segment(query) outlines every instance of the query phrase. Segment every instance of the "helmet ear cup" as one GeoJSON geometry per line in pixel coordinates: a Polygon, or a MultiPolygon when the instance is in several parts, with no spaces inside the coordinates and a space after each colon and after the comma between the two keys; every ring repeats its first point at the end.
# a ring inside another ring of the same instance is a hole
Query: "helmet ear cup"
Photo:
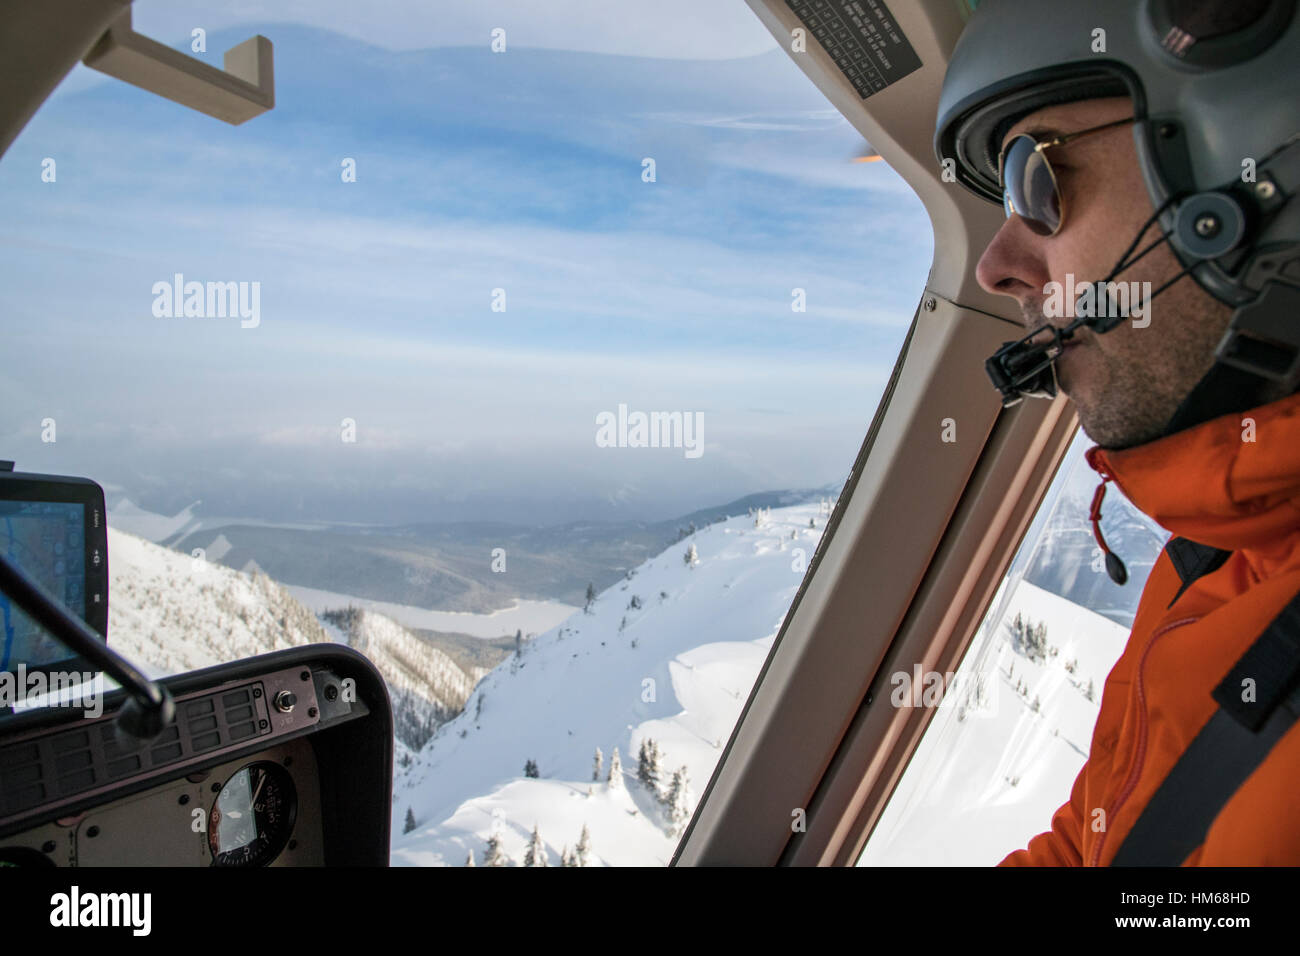
{"type": "Polygon", "coordinates": [[[1209,70],[1226,68],[1249,60],[1269,47],[1281,37],[1295,12],[1296,0],[1149,0],[1147,7],[1148,21],[1158,45],[1165,55],[1181,64],[1209,70]]]}
{"type": "Polygon", "coordinates": [[[1205,192],[1190,197],[1179,205],[1174,222],[1172,240],[1187,256],[1198,259],[1214,259],[1226,254],[1239,245],[1247,232],[1246,215],[1240,204],[1230,196],[1222,192],[1205,192]]]}

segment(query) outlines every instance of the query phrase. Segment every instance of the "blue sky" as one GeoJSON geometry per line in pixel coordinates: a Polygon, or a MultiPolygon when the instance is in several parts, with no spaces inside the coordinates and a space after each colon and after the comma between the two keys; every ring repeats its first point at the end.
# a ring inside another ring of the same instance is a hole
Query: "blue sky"
{"type": "Polygon", "coordinates": [[[772,42],[743,3],[712,5],[704,19],[682,10],[615,28],[589,4],[549,5],[547,18],[517,3],[443,12],[430,5],[396,4],[382,21],[341,4],[277,5],[277,22],[256,4],[187,4],[136,3],[135,28],[184,50],[192,24],[209,29],[207,62],[255,31],[275,42],[277,108],[234,128],[78,66],[0,162],[9,368],[0,383],[0,444],[22,469],[85,473],[148,507],[167,511],[201,498],[204,512],[297,520],[374,521],[663,517],[758,490],[829,483],[845,477],[905,334],[932,258],[928,219],[910,190],[882,163],[852,164],[862,140],[772,42]],[[693,461],[670,449],[597,449],[594,416],[623,402],[632,409],[701,412],[706,454],[693,461]],[[236,319],[154,318],[152,285],[180,271],[190,280],[260,282],[261,325],[243,330],[236,319]],[[489,51],[486,22],[507,26],[507,52],[489,51]],[[357,443],[340,442],[341,419],[357,421],[357,443]],[[41,443],[41,420],[56,419],[58,442],[41,443]],[[57,183],[40,182],[43,158],[57,161],[57,183]],[[357,183],[340,181],[343,158],[356,159],[357,183]],[[806,289],[807,312],[791,312],[793,288],[806,289]],[[657,182],[642,182],[643,158],[655,159],[657,182]],[[495,288],[506,289],[506,312],[490,310],[495,288]],[[466,44],[476,45],[421,47],[425,37],[466,44]]]}

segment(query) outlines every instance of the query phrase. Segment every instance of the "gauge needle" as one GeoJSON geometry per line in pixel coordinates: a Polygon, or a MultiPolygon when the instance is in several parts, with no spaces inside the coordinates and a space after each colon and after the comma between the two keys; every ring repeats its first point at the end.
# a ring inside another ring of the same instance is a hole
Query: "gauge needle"
{"type": "Polygon", "coordinates": [[[265,782],[267,777],[267,773],[263,772],[255,790],[250,800],[250,804],[255,808],[257,799],[261,789],[265,782]]]}

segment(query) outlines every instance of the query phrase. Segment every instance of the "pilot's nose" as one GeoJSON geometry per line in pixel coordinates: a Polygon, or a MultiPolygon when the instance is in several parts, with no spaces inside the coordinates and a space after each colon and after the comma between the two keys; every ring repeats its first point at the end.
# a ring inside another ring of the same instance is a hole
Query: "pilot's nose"
{"type": "Polygon", "coordinates": [[[989,293],[1012,296],[1022,303],[1029,297],[1039,294],[1048,280],[1045,266],[1034,245],[1034,240],[1038,238],[1018,216],[1012,215],[1000,228],[985,250],[976,267],[975,276],[980,286],[989,293]]]}

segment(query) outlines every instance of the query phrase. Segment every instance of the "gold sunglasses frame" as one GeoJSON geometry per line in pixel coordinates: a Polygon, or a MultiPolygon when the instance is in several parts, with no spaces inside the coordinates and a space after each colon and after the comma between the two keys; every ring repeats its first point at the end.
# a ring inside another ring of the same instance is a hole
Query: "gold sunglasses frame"
{"type": "Polygon", "coordinates": [[[1066,217],[1066,206],[1055,172],[1045,153],[1046,149],[1064,145],[1088,135],[1136,122],[1138,117],[1134,116],[1082,130],[1055,136],[1047,140],[1041,140],[1029,133],[1021,133],[1006,142],[999,153],[998,170],[998,181],[1002,191],[1004,208],[1008,219],[1013,215],[1020,215],[1028,227],[1037,234],[1047,237],[1055,236],[1063,227],[1066,217]],[[1022,138],[1027,138],[1034,143],[1034,151],[1040,154],[1051,181],[1060,212],[1057,226],[1049,232],[1042,232],[1029,224],[1040,220],[1031,220],[1014,210],[1005,181],[1005,158],[1012,145],[1022,138]]]}

